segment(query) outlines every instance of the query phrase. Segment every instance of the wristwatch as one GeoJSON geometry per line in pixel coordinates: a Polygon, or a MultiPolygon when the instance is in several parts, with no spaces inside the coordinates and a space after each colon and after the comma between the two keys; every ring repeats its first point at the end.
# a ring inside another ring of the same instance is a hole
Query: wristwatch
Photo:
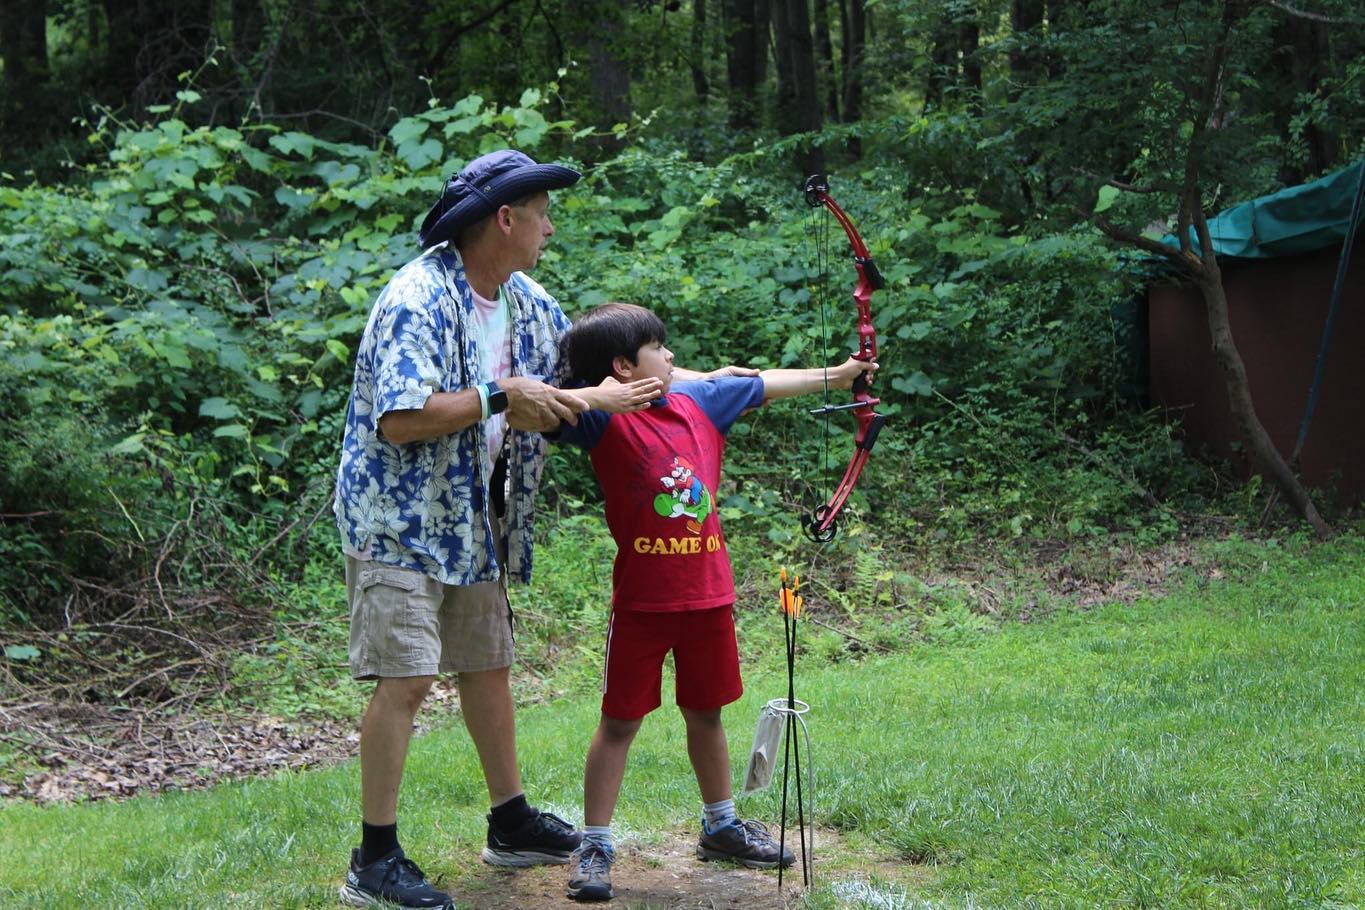
{"type": "Polygon", "coordinates": [[[487,395],[489,416],[503,412],[508,406],[508,393],[497,385],[496,381],[490,381],[484,385],[487,395]]]}

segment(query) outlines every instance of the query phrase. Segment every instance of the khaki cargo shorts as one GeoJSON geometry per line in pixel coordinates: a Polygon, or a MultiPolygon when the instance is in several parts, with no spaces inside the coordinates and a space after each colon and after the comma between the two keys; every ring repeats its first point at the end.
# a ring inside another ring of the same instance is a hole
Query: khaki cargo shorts
{"type": "Polygon", "coordinates": [[[491,670],[510,666],[514,657],[512,614],[507,594],[505,572],[499,581],[462,586],[447,585],[421,572],[347,556],[345,568],[346,589],[350,611],[350,670],[355,679],[395,678],[491,670]]]}

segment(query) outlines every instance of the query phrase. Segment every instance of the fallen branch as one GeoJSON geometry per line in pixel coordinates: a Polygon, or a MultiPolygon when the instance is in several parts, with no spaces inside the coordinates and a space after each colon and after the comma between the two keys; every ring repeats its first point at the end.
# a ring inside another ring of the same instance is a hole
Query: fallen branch
{"type": "Polygon", "coordinates": [[[807,613],[804,618],[808,619],[811,623],[834,632],[851,641],[856,643],[865,650],[875,650],[885,654],[894,653],[892,649],[882,645],[874,643],[870,644],[862,639],[832,624],[823,621],[807,613]]]}

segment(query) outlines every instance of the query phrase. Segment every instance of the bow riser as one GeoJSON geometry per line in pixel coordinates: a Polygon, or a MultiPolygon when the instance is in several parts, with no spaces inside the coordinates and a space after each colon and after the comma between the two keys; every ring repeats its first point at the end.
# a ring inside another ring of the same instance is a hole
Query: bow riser
{"type": "MultiPolygon", "coordinates": [[[[859,279],[852,296],[858,318],[857,325],[858,345],[852,356],[856,359],[868,362],[875,361],[877,354],[877,342],[875,330],[872,324],[870,304],[872,294],[876,287],[871,281],[865,271],[864,261],[870,263],[870,260],[857,260],[859,279]]],[[[869,374],[863,373],[856,378],[853,387],[855,398],[865,393],[870,384],[869,374]]]]}

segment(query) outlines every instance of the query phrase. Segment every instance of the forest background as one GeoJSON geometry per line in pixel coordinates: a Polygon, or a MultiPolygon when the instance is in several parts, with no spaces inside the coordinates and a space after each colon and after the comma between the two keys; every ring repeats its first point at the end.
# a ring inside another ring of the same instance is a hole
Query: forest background
{"type": "MultiPolygon", "coordinates": [[[[881,344],[878,390],[888,422],[835,541],[817,548],[801,536],[802,514],[827,494],[852,446],[847,423],[823,427],[800,406],[764,408],[736,427],[721,502],[743,602],[765,603],[776,564],[807,569],[813,616],[826,624],[812,652],[839,661],[959,628],[1031,618],[1115,587],[1132,566],[1200,538],[1299,520],[1290,508],[1266,513],[1272,486],[1185,449],[1174,422],[1144,398],[1141,293],[1155,275],[1153,240],[1231,205],[1335,170],[1365,153],[1365,25],[1351,0],[1233,2],[817,0],[486,0],[482,3],[6,0],[0,28],[0,467],[0,626],[5,632],[0,794],[51,800],[210,781],[251,768],[195,759],[193,717],[267,718],[350,726],[361,692],[346,681],[338,547],[328,511],[356,341],[379,288],[416,251],[415,230],[444,178],[476,154],[506,145],[582,168],[586,180],[555,197],[556,235],[535,275],[573,315],[609,298],[641,302],[665,316],[680,364],[778,366],[838,361],[850,340],[852,271],[841,236],[804,204],[803,177],[828,171],[833,195],[858,225],[888,283],[871,305],[881,344]],[[189,761],[88,770],[135,721],[185,734],[189,761]]],[[[542,493],[540,580],[521,600],[529,698],[591,687],[594,645],[580,631],[603,614],[610,549],[585,461],[555,450],[542,493]]],[[[1313,495],[1324,522],[1350,528],[1353,517],[1324,490],[1313,495]]],[[[1161,280],[1183,279],[1176,260],[1161,280]]]]}

